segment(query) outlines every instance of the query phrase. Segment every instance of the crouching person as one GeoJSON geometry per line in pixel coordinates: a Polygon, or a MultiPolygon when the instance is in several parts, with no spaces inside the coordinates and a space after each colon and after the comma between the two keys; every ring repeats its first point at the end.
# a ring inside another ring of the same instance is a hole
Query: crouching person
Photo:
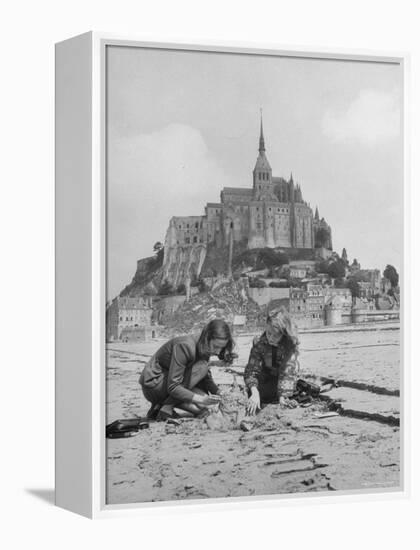
{"type": "Polygon", "coordinates": [[[152,404],[147,417],[163,420],[174,416],[174,407],[182,409],[194,414],[200,413],[203,409],[220,401],[219,390],[212,377],[209,367],[209,360],[211,356],[216,355],[221,359],[231,355],[234,344],[229,326],[225,321],[217,319],[207,324],[199,335],[187,335],[174,338],[165,343],[155,354],[144,368],[139,380],[144,396],[152,404]]]}
{"type": "Polygon", "coordinates": [[[282,407],[291,406],[296,406],[295,402],[289,398],[294,394],[299,369],[298,356],[298,348],[299,342],[296,328],[286,308],[282,307],[268,314],[265,331],[261,336],[255,338],[250,354],[248,363],[245,369],[244,378],[248,394],[247,413],[253,416],[261,407],[262,403],[269,403],[278,401],[282,407]]]}

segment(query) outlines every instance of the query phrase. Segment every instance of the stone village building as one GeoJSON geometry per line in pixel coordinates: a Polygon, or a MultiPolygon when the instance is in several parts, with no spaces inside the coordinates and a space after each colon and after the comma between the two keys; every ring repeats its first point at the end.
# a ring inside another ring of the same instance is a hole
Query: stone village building
{"type": "Polygon", "coordinates": [[[289,310],[294,320],[299,328],[313,328],[320,327],[325,325],[325,289],[320,285],[306,285],[306,288],[290,288],[289,293],[289,310]]]}
{"type": "Polygon", "coordinates": [[[320,285],[308,284],[303,288],[290,288],[289,295],[289,309],[297,325],[301,329],[316,328],[324,326],[332,326],[370,322],[399,320],[399,308],[378,311],[373,300],[364,297],[353,299],[349,288],[342,288],[327,287],[320,285]]]}
{"type": "Polygon", "coordinates": [[[319,284],[313,284],[309,283],[302,288],[290,288],[289,295],[289,310],[299,328],[317,328],[326,325],[348,324],[352,322],[352,298],[351,291],[346,288],[342,288],[326,287],[319,284]]]}
{"type": "Polygon", "coordinates": [[[213,245],[220,248],[234,242],[246,241],[248,249],[268,247],[275,248],[311,250],[317,248],[327,251],[332,250],[332,238],[331,229],[324,218],[320,219],[318,209],[314,213],[309,204],[304,201],[300,184],[295,184],[292,174],[288,180],[274,176],[266,154],[263,126],[261,120],[258,156],[252,175],[252,187],[226,187],[222,190],[220,203],[207,203],[204,216],[172,217],[166,235],[164,248],[163,279],[167,279],[175,286],[183,282],[187,275],[199,275],[205,259],[207,246],[213,245]]]}
{"type": "Polygon", "coordinates": [[[106,310],[106,339],[108,343],[117,340],[138,340],[145,341],[156,336],[157,328],[152,325],[152,316],[153,312],[151,298],[139,297],[117,296],[106,310]]]}

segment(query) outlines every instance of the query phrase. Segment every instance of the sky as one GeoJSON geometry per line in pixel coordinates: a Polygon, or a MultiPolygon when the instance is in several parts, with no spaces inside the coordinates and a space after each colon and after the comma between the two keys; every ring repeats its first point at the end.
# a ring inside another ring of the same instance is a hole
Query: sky
{"type": "Polygon", "coordinates": [[[303,197],[332,226],[333,248],[340,253],[345,246],[350,262],[356,257],[363,267],[383,270],[388,262],[400,271],[403,263],[403,188],[402,69],[398,64],[138,48],[113,46],[108,48],[107,71],[107,261],[108,299],[113,298],[132,280],[138,259],[152,255],[154,242],[163,241],[171,216],[203,215],[206,202],[219,202],[223,186],[252,188],[252,173],[258,153],[260,109],[263,113],[266,153],[274,176],[293,177],[301,186],[303,197]]]}

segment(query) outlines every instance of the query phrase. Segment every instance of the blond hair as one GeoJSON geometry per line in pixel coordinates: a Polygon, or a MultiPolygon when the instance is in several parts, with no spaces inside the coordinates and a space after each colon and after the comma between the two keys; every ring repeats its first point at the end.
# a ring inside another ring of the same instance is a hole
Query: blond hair
{"type": "Polygon", "coordinates": [[[274,333],[285,336],[289,341],[290,345],[297,350],[299,343],[298,332],[297,328],[290,315],[287,309],[283,306],[280,307],[269,312],[267,318],[266,322],[270,327],[274,333]]]}

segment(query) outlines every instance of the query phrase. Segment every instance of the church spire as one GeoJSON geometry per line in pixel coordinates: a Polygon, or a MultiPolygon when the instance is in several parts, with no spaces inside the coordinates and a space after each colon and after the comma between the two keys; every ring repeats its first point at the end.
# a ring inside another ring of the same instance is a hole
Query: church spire
{"type": "Polygon", "coordinates": [[[265,145],[263,131],[263,126],[262,107],[260,110],[260,131],[259,148],[259,152],[261,153],[265,152],[265,145]]]}
{"type": "Polygon", "coordinates": [[[319,221],[319,213],[317,205],[316,207],[315,216],[315,220],[319,221]]]}
{"type": "Polygon", "coordinates": [[[259,152],[253,172],[253,183],[256,196],[272,197],[276,200],[272,187],[272,172],[271,167],[266,156],[263,129],[262,109],[261,108],[259,147],[259,152]]]}

